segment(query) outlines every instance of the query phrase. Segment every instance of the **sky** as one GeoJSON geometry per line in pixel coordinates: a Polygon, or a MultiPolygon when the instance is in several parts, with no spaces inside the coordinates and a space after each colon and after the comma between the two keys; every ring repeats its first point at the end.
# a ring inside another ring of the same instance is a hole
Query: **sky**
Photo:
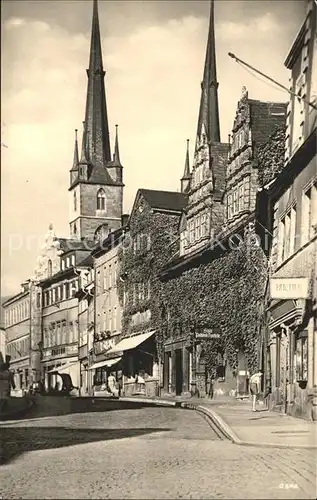
{"type": "MultiPolygon", "coordinates": [[[[35,0],[3,0],[1,6],[2,37],[1,84],[1,181],[1,251],[1,296],[17,293],[21,282],[32,275],[44,236],[51,222],[57,236],[68,236],[68,203],[69,171],[72,165],[75,128],[81,129],[84,118],[92,9],[92,0],[35,0]]],[[[124,212],[129,213],[138,188],[179,190],[185,159],[186,138],[190,139],[191,161],[194,145],[207,36],[209,9],[209,1],[173,1],[99,0],[99,13],[106,83],[108,114],[113,145],[115,124],[119,124],[120,155],[124,170],[124,212]]],[[[226,142],[231,129],[242,87],[246,86],[251,98],[269,101],[287,102],[288,94],[249,73],[228,56],[229,51],[288,87],[290,74],[283,65],[287,54],[305,16],[305,2],[296,0],[215,0],[215,11],[217,64],[222,141],[226,142]]]]}

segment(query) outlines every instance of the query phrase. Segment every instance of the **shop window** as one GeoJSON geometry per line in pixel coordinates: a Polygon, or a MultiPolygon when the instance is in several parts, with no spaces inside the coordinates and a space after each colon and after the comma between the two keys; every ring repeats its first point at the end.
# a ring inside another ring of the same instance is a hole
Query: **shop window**
{"type": "Polygon", "coordinates": [[[305,331],[300,332],[296,340],[296,377],[297,381],[307,382],[308,370],[308,330],[303,330],[305,331]]]}

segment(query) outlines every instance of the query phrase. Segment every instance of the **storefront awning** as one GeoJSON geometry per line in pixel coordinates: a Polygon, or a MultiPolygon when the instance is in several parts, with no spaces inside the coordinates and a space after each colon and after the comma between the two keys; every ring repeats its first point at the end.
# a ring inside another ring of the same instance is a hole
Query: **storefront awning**
{"type": "Polygon", "coordinates": [[[88,368],[88,370],[95,370],[95,369],[107,366],[108,367],[112,366],[119,362],[121,359],[121,357],[117,357],[117,358],[110,359],[108,360],[104,360],[100,362],[96,363],[88,368]]]}
{"type": "Polygon", "coordinates": [[[122,340],[111,349],[107,352],[110,353],[114,353],[122,351],[126,351],[135,348],[141,344],[149,338],[156,332],[154,330],[152,331],[126,338],[122,340]]]}
{"type": "Polygon", "coordinates": [[[75,367],[78,363],[79,362],[73,362],[71,363],[70,363],[54,368],[47,372],[48,373],[55,374],[53,373],[66,374],[70,374],[71,369],[75,367]]]}

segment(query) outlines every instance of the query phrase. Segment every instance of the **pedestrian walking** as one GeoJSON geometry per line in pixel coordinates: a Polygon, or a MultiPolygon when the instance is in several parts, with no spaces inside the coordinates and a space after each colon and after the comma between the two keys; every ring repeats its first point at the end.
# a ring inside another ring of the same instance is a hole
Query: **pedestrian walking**
{"type": "Polygon", "coordinates": [[[250,393],[252,397],[252,411],[257,411],[256,408],[256,402],[259,395],[261,391],[261,384],[263,373],[260,369],[257,373],[253,374],[250,378],[250,393]]]}
{"type": "Polygon", "coordinates": [[[109,390],[112,395],[116,395],[116,380],[113,373],[112,372],[109,376],[107,381],[109,390]]]}

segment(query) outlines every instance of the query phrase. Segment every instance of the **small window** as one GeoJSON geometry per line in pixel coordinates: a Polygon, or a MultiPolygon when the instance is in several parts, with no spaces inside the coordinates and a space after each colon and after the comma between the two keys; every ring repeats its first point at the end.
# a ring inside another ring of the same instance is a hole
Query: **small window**
{"type": "Polygon", "coordinates": [[[112,331],[112,311],[113,310],[109,309],[108,315],[109,325],[109,329],[111,333],[112,331]]]}
{"type": "Polygon", "coordinates": [[[105,191],[102,189],[100,189],[97,194],[97,210],[105,210],[106,208],[106,198],[105,191]]]}
{"type": "Polygon", "coordinates": [[[232,199],[232,195],[228,195],[227,200],[227,215],[229,220],[231,219],[233,214],[232,199]]]}
{"type": "Polygon", "coordinates": [[[237,214],[238,212],[238,191],[236,188],[235,191],[233,193],[233,215],[237,214]]]}
{"type": "Polygon", "coordinates": [[[194,220],[191,220],[189,225],[190,227],[190,243],[193,243],[195,240],[195,231],[194,220]]]}
{"type": "Polygon", "coordinates": [[[239,211],[243,211],[244,209],[244,186],[242,183],[239,187],[239,211]]]}
{"type": "Polygon", "coordinates": [[[116,331],[117,329],[117,309],[118,308],[114,307],[113,316],[113,331],[116,331]]]}
{"type": "Polygon", "coordinates": [[[75,255],[72,255],[71,258],[71,265],[74,266],[75,266],[75,255]]]}
{"type": "Polygon", "coordinates": [[[75,190],[74,192],[73,199],[74,209],[75,213],[77,210],[77,194],[75,190]]]}

